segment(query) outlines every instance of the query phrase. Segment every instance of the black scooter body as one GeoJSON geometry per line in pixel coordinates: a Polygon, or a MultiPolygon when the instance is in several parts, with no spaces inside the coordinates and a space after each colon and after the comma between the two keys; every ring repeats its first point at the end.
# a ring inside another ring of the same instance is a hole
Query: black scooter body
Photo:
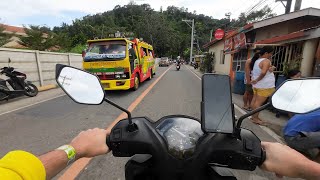
{"type": "Polygon", "coordinates": [[[133,123],[137,124],[138,130],[134,132],[127,132],[128,120],[123,120],[117,123],[112,130],[108,138],[107,143],[115,157],[134,157],[127,162],[125,171],[127,180],[159,180],[163,179],[170,180],[180,180],[215,179],[237,179],[230,173],[224,173],[224,176],[220,175],[212,166],[223,167],[253,171],[259,165],[263,162],[263,153],[260,140],[251,131],[244,129],[241,130],[241,139],[236,138],[229,134],[213,133],[207,133],[203,134],[196,143],[195,149],[193,153],[188,155],[184,154],[178,157],[172,154],[168,148],[167,142],[158,130],[162,123],[168,120],[179,118],[186,118],[197,121],[195,118],[185,116],[175,115],[173,116],[167,116],[154,123],[146,117],[137,118],[133,118],[133,123]]]}
{"type": "Polygon", "coordinates": [[[8,80],[0,79],[0,101],[2,100],[6,100],[20,96],[25,95],[26,95],[26,85],[32,85],[34,86],[31,81],[26,81],[26,74],[16,71],[15,71],[13,67],[3,67],[5,68],[1,68],[1,74],[5,74],[5,75],[10,78],[6,79],[8,80]],[[11,90],[8,88],[7,83],[14,89],[12,90],[11,90]]]}

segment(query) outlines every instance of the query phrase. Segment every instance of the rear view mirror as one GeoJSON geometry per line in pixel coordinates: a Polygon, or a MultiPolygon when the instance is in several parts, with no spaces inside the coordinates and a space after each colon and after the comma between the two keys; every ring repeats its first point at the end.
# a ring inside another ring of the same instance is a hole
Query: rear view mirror
{"type": "Polygon", "coordinates": [[[299,79],[297,80],[290,80],[285,82],[274,94],[271,99],[272,105],[277,109],[289,112],[298,113],[307,113],[315,110],[320,108],[320,79],[299,79]]]}
{"type": "Polygon", "coordinates": [[[68,66],[57,64],[56,67],[56,80],[59,86],[64,90],[66,94],[76,102],[82,104],[101,104],[103,101],[105,96],[104,91],[101,85],[98,77],[85,71],[68,66]]]}

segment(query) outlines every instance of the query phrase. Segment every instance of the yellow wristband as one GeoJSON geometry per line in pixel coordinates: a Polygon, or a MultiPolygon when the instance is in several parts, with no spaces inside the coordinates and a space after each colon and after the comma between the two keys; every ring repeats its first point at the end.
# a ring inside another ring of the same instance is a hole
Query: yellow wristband
{"type": "Polygon", "coordinates": [[[56,149],[58,150],[62,150],[67,154],[68,160],[68,164],[69,164],[74,161],[76,156],[76,152],[74,148],[72,146],[68,145],[64,145],[56,149]]]}

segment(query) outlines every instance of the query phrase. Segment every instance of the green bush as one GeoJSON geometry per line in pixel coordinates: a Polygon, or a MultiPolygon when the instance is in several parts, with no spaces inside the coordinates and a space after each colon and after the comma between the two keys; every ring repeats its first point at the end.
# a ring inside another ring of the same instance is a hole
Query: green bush
{"type": "Polygon", "coordinates": [[[70,50],[70,53],[76,53],[81,54],[83,50],[87,49],[86,48],[86,45],[82,45],[80,44],[74,47],[70,50]]]}
{"type": "Polygon", "coordinates": [[[213,67],[215,62],[215,54],[213,53],[206,53],[203,61],[200,65],[200,71],[204,73],[211,73],[213,71],[213,67]]]}

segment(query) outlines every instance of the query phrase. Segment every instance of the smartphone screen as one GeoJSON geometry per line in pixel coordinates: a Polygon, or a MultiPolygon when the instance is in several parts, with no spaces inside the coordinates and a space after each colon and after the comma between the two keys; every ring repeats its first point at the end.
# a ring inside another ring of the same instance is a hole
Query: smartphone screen
{"type": "Polygon", "coordinates": [[[232,101],[231,94],[230,77],[226,75],[212,74],[205,74],[202,78],[202,87],[201,120],[201,124],[203,131],[208,132],[233,133],[234,123],[234,114],[232,101]]]}

